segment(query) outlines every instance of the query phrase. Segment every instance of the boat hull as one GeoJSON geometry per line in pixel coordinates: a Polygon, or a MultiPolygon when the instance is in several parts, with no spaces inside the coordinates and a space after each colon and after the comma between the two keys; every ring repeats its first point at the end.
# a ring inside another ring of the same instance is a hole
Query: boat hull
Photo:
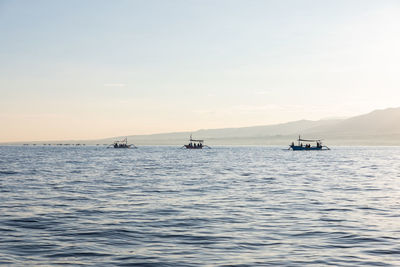
{"type": "Polygon", "coordinates": [[[197,147],[186,145],[183,146],[187,149],[201,149],[204,147],[200,146],[202,147],[197,147]]]}
{"type": "Polygon", "coordinates": [[[323,147],[313,147],[297,146],[290,146],[291,149],[295,151],[307,151],[312,150],[310,151],[319,150],[328,150],[327,148],[323,147]]]}

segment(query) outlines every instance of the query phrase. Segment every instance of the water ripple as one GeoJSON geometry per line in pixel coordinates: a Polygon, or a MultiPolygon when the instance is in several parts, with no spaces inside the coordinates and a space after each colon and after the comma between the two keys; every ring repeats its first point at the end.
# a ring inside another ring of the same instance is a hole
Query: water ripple
{"type": "Polygon", "coordinates": [[[276,147],[216,147],[210,150],[196,151],[179,150],[174,147],[142,147],[136,150],[117,150],[98,147],[0,147],[0,260],[0,265],[142,266],[395,266],[400,266],[400,175],[400,147],[339,147],[324,153],[297,153],[276,147]]]}

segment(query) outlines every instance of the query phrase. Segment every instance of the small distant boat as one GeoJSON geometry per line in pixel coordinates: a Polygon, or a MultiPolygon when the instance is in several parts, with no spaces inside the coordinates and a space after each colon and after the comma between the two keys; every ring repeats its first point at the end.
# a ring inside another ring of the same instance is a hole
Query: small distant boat
{"type": "Polygon", "coordinates": [[[292,151],[305,150],[330,150],[330,148],[326,146],[322,145],[322,140],[320,139],[302,139],[299,134],[298,143],[296,146],[293,141],[289,148],[290,149],[294,150],[292,151]],[[311,145],[311,143],[315,143],[315,145],[311,145]],[[302,143],[305,142],[304,144],[302,143]]]}
{"type": "Polygon", "coordinates": [[[124,139],[120,141],[116,141],[108,147],[119,148],[137,148],[136,146],[132,144],[128,144],[127,138],[124,139]]]}
{"type": "Polygon", "coordinates": [[[183,146],[182,148],[190,149],[194,149],[211,148],[208,146],[203,144],[204,140],[200,140],[192,139],[192,135],[190,135],[190,137],[189,144],[183,146]]]}

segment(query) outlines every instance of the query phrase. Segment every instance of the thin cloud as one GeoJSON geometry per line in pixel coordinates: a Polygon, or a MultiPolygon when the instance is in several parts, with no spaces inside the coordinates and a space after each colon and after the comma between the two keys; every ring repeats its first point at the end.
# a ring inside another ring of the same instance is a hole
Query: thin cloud
{"type": "Polygon", "coordinates": [[[108,87],[124,87],[127,85],[123,83],[106,83],[108,84],[104,84],[103,86],[108,87]]]}
{"type": "Polygon", "coordinates": [[[267,105],[238,105],[225,108],[213,109],[208,109],[194,110],[193,113],[201,115],[225,115],[246,114],[250,114],[270,112],[283,111],[289,111],[293,110],[298,111],[304,110],[304,106],[300,105],[290,105],[286,104],[286,105],[269,104],[267,105]]]}
{"type": "Polygon", "coordinates": [[[261,91],[258,91],[254,92],[254,94],[259,95],[269,95],[271,92],[271,90],[265,90],[261,91]]]}

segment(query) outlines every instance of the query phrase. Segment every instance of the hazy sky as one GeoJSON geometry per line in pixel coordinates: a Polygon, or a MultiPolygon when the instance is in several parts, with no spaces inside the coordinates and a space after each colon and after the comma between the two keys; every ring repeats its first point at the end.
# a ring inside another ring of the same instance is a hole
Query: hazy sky
{"type": "Polygon", "coordinates": [[[357,115],[374,109],[400,106],[400,1],[303,1],[207,0],[155,1],[0,1],[0,141],[98,138],[125,135],[229,127],[261,125],[295,120],[357,115]]]}

